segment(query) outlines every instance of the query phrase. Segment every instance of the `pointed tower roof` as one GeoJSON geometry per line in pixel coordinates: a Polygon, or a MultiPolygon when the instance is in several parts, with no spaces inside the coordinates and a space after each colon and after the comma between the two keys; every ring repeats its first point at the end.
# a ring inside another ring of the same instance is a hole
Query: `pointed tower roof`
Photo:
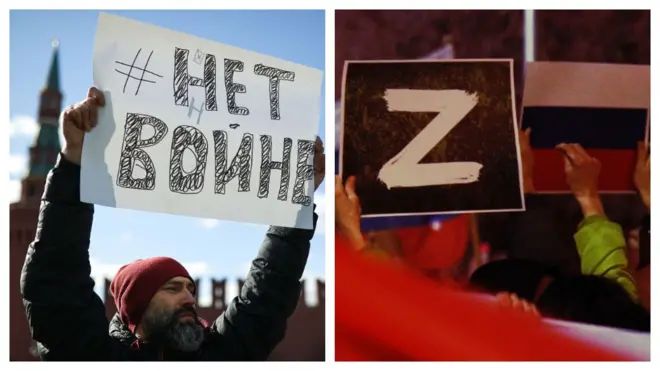
{"type": "Polygon", "coordinates": [[[57,154],[61,149],[59,137],[58,118],[61,111],[61,104],[62,96],[60,90],[59,61],[59,44],[56,39],[52,43],[53,48],[51,62],[47,77],[45,86],[41,93],[41,98],[39,108],[39,131],[30,149],[29,177],[43,177],[47,176],[49,170],[54,166],[57,154]]]}
{"type": "Polygon", "coordinates": [[[52,43],[53,51],[49,72],[47,77],[45,89],[53,91],[60,91],[59,66],[59,41],[55,38],[52,43]]]}

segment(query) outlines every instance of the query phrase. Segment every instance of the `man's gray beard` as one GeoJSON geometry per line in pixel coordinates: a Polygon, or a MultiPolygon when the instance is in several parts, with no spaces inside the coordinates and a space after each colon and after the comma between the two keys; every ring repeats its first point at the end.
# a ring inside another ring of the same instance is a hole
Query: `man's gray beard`
{"type": "Polygon", "coordinates": [[[159,342],[164,340],[165,344],[170,348],[184,352],[192,352],[198,350],[204,339],[204,327],[196,317],[194,322],[181,321],[180,316],[181,312],[177,311],[173,312],[163,308],[157,308],[146,314],[142,320],[142,326],[144,330],[146,340],[149,341],[159,342]]]}

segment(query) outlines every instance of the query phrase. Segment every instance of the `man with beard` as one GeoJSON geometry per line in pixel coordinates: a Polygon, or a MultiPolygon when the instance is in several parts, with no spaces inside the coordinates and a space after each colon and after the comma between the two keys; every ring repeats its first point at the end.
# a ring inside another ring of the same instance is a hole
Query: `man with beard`
{"type": "MultiPolygon", "coordinates": [[[[299,302],[301,286],[300,280],[305,267],[314,230],[274,227],[270,228],[238,296],[229,305],[225,312],[209,325],[197,316],[195,309],[195,284],[184,267],[172,258],[161,257],[139,260],[122,267],[114,278],[110,287],[118,312],[109,323],[103,302],[93,291],[94,282],[90,276],[89,248],[94,206],[80,201],[80,166],[84,134],[97,126],[97,108],[105,105],[104,94],[95,88],[90,88],[86,99],[68,108],[61,117],[64,140],[64,146],[56,164],[48,176],[42,200],[36,236],[28,250],[21,277],[21,291],[31,332],[42,360],[127,361],[179,361],[188,360],[211,361],[264,361],[284,336],[288,320],[299,302]]],[[[317,138],[314,162],[315,190],[324,179],[324,159],[322,142],[317,138]]],[[[318,216],[314,213],[314,229],[318,216]]]]}

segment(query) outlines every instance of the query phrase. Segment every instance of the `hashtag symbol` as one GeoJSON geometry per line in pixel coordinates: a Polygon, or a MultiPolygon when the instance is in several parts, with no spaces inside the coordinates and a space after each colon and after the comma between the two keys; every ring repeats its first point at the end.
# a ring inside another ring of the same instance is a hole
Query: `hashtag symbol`
{"type": "Polygon", "coordinates": [[[138,80],[138,85],[134,94],[137,95],[140,89],[142,82],[155,83],[155,81],[145,79],[145,74],[149,74],[160,78],[164,77],[146,69],[153,53],[153,51],[151,51],[143,67],[139,67],[135,65],[142,49],[139,49],[135,56],[134,61],[130,65],[126,63],[118,61],[115,61],[116,64],[124,66],[129,68],[128,72],[121,71],[115,68],[115,71],[127,77],[123,88],[123,93],[125,93],[128,82],[130,79],[138,80]],[[138,76],[133,76],[133,71],[135,71],[138,76]]]}

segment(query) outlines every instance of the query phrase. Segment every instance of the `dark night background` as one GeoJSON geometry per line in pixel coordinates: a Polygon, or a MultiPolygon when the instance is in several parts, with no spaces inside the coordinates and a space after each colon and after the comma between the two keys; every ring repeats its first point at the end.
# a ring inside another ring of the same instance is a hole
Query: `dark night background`
{"type": "Polygon", "coordinates": [[[495,62],[399,63],[354,63],[348,65],[346,85],[343,169],[343,176],[357,175],[357,192],[360,197],[363,215],[510,209],[518,209],[522,207],[511,100],[511,67],[508,61],[495,62]],[[455,128],[422,159],[421,163],[432,163],[462,161],[476,161],[483,165],[478,182],[464,184],[387,189],[377,178],[378,171],[390,159],[404,148],[438,113],[389,112],[383,96],[385,89],[404,88],[428,90],[457,89],[479,94],[479,102],[455,128]]]}
{"type": "MultiPolygon", "coordinates": [[[[343,67],[346,60],[394,59],[420,58],[439,48],[447,38],[452,41],[456,58],[513,58],[516,93],[516,107],[519,112],[523,84],[524,40],[524,10],[337,10],[335,16],[335,99],[340,99],[343,67]]],[[[650,10],[536,10],[535,15],[535,60],[633,64],[650,65],[650,10]]],[[[526,207],[535,209],[535,213],[485,213],[478,216],[480,238],[491,243],[493,250],[506,252],[510,256],[530,257],[553,264],[560,264],[566,271],[579,272],[579,260],[572,239],[581,216],[579,208],[571,195],[539,195],[526,207]],[[548,230],[553,228],[558,239],[547,240],[548,230]],[[506,230],[516,233],[502,233],[506,230]]],[[[608,217],[628,228],[637,226],[645,210],[636,194],[602,195],[608,217]]]]}

